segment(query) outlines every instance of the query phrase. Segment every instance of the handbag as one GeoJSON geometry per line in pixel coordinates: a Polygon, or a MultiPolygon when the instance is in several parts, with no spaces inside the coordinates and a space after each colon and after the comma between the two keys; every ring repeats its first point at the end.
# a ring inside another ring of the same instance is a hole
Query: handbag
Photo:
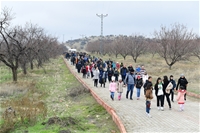
{"type": "Polygon", "coordinates": [[[171,89],[173,88],[173,85],[170,81],[166,88],[166,90],[165,90],[167,94],[169,94],[171,89]]]}

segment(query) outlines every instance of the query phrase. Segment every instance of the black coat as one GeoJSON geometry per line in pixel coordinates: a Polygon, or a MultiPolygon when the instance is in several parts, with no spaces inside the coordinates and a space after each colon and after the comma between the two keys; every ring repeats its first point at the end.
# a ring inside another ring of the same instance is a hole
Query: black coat
{"type": "Polygon", "coordinates": [[[143,81],[141,77],[140,79],[137,79],[135,80],[136,88],[142,89],[141,88],[143,84],[143,81]]]}
{"type": "Polygon", "coordinates": [[[186,89],[188,82],[186,78],[184,77],[185,78],[180,77],[177,84],[176,89],[177,91],[179,86],[179,85],[184,87],[186,90],[187,88],[186,89]]]}
{"type": "MultiPolygon", "coordinates": [[[[158,84],[155,84],[154,88],[155,90],[155,94],[157,97],[158,91],[158,84]]],[[[161,85],[163,86],[163,84],[161,85]]],[[[162,88],[163,88],[164,87],[162,87],[162,88]]],[[[164,93],[164,90],[163,91],[164,93]]]]}

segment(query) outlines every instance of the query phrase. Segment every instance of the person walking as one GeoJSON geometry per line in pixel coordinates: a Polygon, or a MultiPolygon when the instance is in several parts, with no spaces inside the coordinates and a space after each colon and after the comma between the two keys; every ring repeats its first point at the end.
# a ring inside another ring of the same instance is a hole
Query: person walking
{"type": "MultiPolygon", "coordinates": [[[[178,82],[176,88],[176,92],[178,89],[179,85],[184,87],[186,91],[187,89],[188,81],[187,80],[184,75],[185,74],[181,74],[179,80],[178,78],[178,82]]],[[[184,99],[186,102],[186,94],[185,92],[184,99]]]]}
{"type": "Polygon", "coordinates": [[[140,92],[141,88],[143,85],[143,81],[140,75],[138,75],[136,81],[135,79],[135,84],[137,91],[137,100],[141,99],[140,98],[140,92]]]}
{"type": "MultiPolygon", "coordinates": [[[[170,82],[171,81],[169,81],[167,76],[164,76],[163,79],[163,88],[164,94],[164,98],[165,100],[165,96],[168,103],[170,111],[171,109],[171,104],[169,96],[170,96],[170,93],[166,92],[168,91],[167,87],[170,82]]],[[[163,99],[163,101],[164,101],[164,100],[163,99]]]]}
{"type": "Polygon", "coordinates": [[[108,74],[108,81],[111,82],[111,79],[114,73],[112,68],[110,67],[109,67],[107,72],[108,74]]]}
{"type": "Polygon", "coordinates": [[[185,88],[183,87],[185,86],[180,86],[180,88],[178,92],[177,99],[178,103],[180,106],[180,107],[179,111],[183,111],[184,109],[184,102],[185,104],[184,96],[186,92],[185,88]]]}
{"type": "Polygon", "coordinates": [[[170,75],[170,81],[173,85],[173,87],[170,92],[171,97],[171,101],[174,102],[174,91],[176,88],[176,83],[174,79],[173,80],[173,75],[170,75]]]}
{"type": "Polygon", "coordinates": [[[130,71],[131,72],[127,73],[124,84],[128,85],[127,86],[126,98],[128,99],[129,91],[130,93],[130,100],[134,100],[132,98],[133,92],[135,81],[134,69],[130,69],[130,71]]]}
{"type": "Polygon", "coordinates": [[[102,84],[105,89],[105,85],[107,77],[107,69],[105,67],[102,72],[101,70],[100,73],[100,77],[99,75],[100,79],[99,77],[99,82],[101,85],[102,88],[102,84]]]}
{"type": "Polygon", "coordinates": [[[113,101],[114,101],[114,94],[117,89],[117,85],[115,81],[115,77],[113,75],[111,78],[111,81],[109,85],[110,96],[113,101]]]}
{"type": "Polygon", "coordinates": [[[164,93],[162,81],[160,77],[159,77],[156,82],[155,87],[154,85],[155,93],[155,94],[157,98],[157,106],[158,110],[160,110],[164,111],[163,104],[164,106],[164,93]]]}
{"type": "Polygon", "coordinates": [[[125,86],[122,80],[121,76],[119,76],[119,80],[117,84],[117,88],[118,96],[118,100],[121,100],[121,98],[123,91],[123,87],[125,86]]]}
{"type": "Polygon", "coordinates": [[[118,69],[116,69],[115,68],[114,73],[113,75],[115,76],[115,81],[118,81],[119,73],[118,69]]]}
{"type": "Polygon", "coordinates": [[[128,72],[128,71],[125,65],[124,64],[120,71],[120,73],[122,77],[122,81],[125,82],[124,79],[125,81],[126,75],[128,72]]]}
{"type": "Polygon", "coordinates": [[[149,84],[152,86],[153,86],[152,81],[152,77],[150,76],[149,75],[148,80],[147,79],[143,87],[144,89],[144,95],[145,95],[148,83],[149,84]]]}
{"type": "Polygon", "coordinates": [[[151,100],[153,99],[152,88],[151,84],[148,84],[147,86],[145,98],[146,98],[146,113],[149,118],[153,117],[151,116],[150,113],[151,100]]]}
{"type": "Polygon", "coordinates": [[[93,75],[94,85],[96,87],[98,87],[99,73],[98,67],[95,67],[95,71],[94,69],[93,73],[94,77],[93,75]]]}

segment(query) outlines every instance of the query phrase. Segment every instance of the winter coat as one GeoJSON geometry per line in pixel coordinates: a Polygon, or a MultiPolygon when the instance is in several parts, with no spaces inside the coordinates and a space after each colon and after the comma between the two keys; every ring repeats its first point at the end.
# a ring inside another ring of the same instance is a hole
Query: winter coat
{"type": "Polygon", "coordinates": [[[135,81],[136,88],[142,89],[140,88],[143,86],[143,82],[142,78],[138,79],[138,77],[135,81]]]}
{"type": "Polygon", "coordinates": [[[124,84],[123,82],[118,82],[117,85],[117,91],[118,93],[122,93],[123,92],[123,88],[124,84]]]}
{"type": "Polygon", "coordinates": [[[116,82],[112,82],[109,84],[109,88],[110,92],[115,92],[117,90],[117,86],[116,82]]]}
{"type": "Polygon", "coordinates": [[[178,93],[177,98],[178,104],[184,104],[185,100],[184,101],[184,96],[186,92],[186,90],[179,90],[178,93]]]}
{"type": "Polygon", "coordinates": [[[151,101],[151,99],[153,99],[152,89],[147,89],[145,94],[146,100],[147,101],[151,101]]]}
{"type": "MultiPolygon", "coordinates": [[[[158,84],[155,84],[154,88],[155,90],[155,95],[158,96],[158,90],[159,92],[158,84]]],[[[163,84],[160,84],[162,85],[162,92],[164,95],[163,84]]]]}
{"type": "Polygon", "coordinates": [[[126,77],[125,78],[125,82],[124,80],[125,84],[135,84],[135,75],[133,74],[127,73],[126,77]],[[128,79],[127,80],[127,78],[128,78],[128,79]]]}
{"type": "Polygon", "coordinates": [[[126,67],[122,67],[120,71],[120,73],[123,77],[124,76],[126,75],[128,71],[126,67]]]}
{"type": "Polygon", "coordinates": [[[104,73],[103,69],[100,69],[99,72],[99,83],[102,84],[104,83],[103,74],[104,73]]]}
{"type": "Polygon", "coordinates": [[[175,80],[171,79],[170,78],[170,82],[174,85],[173,86],[172,90],[174,90],[175,86],[176,88],[176,84],[175,80]]]}
{"type": "Polygon", "coordinates": [[[77,70],[78,68],[80,70],[82,66],[81,62],[78,62],[77,66],[77,70]]]}
{"type": "Polygon", "coordinates": [[[151,81],[147,80],[146,81],[143,87],[144,87],[144,91],[149,83],[150,85],[151,83],[151,87],[153,85],[151,81]]]}
{"type": "Polygon", "coordinates": [[[170,81],[165,82],[163,84],[163,88],[164,94],[168,94],[166,93],[166,89],[170,81]]]}
{"type": "Polygon", "coordinates": [[[179,85],[184,87],[186,90],[187,88],[186,89],[188,82],[186,78],[185,77],[181,78],[183,77],[180,77],[177,84],[176,89],[177,91],[179,86],[179,85]]]}
{"type": "Polygon", "coordinates": [[[94,70],[93,73],[94,77],[93,75],[93,79],[99,79],[99,72],[100,74],[99,70],[94,70]]]}
{"type": "Polygon", "coordinates": [[[146,83],[146,79],[147,81],[149,76],[147,75],[149,74],[145,75],[142,75],[143,83],[144,85],[146,83]]]}
{"type": "Polygon", "coordinates": [[[119,74],[118,70],[115,70],[114,72],[114,76],[117,77],[119,76],[119,74]]]}

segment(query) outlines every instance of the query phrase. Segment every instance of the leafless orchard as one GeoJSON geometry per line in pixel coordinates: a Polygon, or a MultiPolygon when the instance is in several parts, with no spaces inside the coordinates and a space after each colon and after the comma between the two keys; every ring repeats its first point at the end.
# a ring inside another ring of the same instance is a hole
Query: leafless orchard
{"type": "Polygon", "coordinates": [[[25,74],[27,73],[27,69],[29,66],[32,70],[34,68],[34,64],[37,68],[42,67],[43,63],[47,61],[51,58],[53,58],[61,54],[66,50],[64,46],[59,44],[59,43],[56,38],[50,35],[46,34],[44,29],[38,26],[31,23],[27,23],[23,26],[19,25],[13,26],[10,24],[13,18],[14,18],[11,12],[8,8],[4,8],[1,13],[0,16],[0,61],[2,62],[8,67],[12,70],[13,80],[13,81],[17,81],[17,71],[19,67],[21,67],[23,71],[24,75],[25,74]]]}

